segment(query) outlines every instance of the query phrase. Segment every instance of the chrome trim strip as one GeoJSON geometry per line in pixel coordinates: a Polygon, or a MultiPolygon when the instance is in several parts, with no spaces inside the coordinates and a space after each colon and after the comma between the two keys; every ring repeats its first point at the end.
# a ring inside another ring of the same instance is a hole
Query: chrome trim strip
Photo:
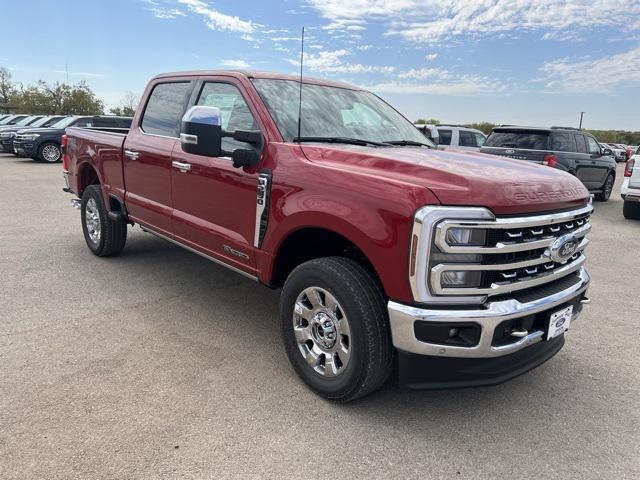
{"type": "MultiPolygon", "coordinates": [[[[168,241],[185,249],[217,264],[227,268],[250,279],[255,281],[259,281],[257,277],[241,270],[224,262],[177,241],[154,230],[146,225],[141,224],[141,228],[146,231],[158,237],[168,241]]],[[[141,223],[137,220],[136,220],[139,224],[141,223]]]]}
{"type": "Polygon", "coordinates": [[[255,219],[254,242],[254,248],[260,248],[262,240],[268,221],[268,212],[270,196],[270,188],[271,174],[267,172],[262,172],[258,178],[255,219]]]}
{"type": "MultiPolygon", "coordinates": [[[[512,353],[543,340],[543,331],[534,331],[512,344],[496,347],[491,345],[495,329],[502,321],[526,316],[552,309],[583,294],[588,288],[590,278],[585,269],[581,268],[578,274],[581,281],[560,292],[525,304],[513,299],[487,303],[486,308],[470,309],[424,309],[389,301],[388,308],[393,344],[395,348],[406,352],[425,355],[472,358],[497,357],[512,353]],[[415,337],[414,326],[415,321],[440,322],[472,322],[481,325],[481,335],[478,345],[471,347],[451,346],[421,342],[415,337]]],[[[572,319],[578,318],[577,311],[572,319]]]]}

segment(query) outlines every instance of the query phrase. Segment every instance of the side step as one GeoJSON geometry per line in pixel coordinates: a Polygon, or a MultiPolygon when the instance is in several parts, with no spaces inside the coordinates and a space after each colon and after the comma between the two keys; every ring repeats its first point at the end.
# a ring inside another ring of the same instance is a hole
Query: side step
{"type": "Polygon", "coordinates": [[[73,208],[80,209],[81,207],[81,200],[79,199],[71,199],[70,201],[73,208]]]}

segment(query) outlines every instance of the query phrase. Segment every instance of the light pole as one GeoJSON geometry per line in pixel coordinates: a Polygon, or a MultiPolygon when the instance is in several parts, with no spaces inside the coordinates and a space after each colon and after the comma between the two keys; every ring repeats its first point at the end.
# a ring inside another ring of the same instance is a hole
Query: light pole
{"type": "Polygon", "coordinates": [[[583,116],[585,112],[580,112],[580,116],[579,129],[582,129],[582,126],[583,116]]]}

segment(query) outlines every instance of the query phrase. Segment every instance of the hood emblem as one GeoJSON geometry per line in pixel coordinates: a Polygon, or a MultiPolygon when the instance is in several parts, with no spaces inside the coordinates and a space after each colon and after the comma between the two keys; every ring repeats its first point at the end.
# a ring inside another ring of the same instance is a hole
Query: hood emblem
{"type": "Polygon", "coordinates": [[[572,234],[566,234],[556,239],[550,246],[547,254],[553,262],[563,263],[575,253],[579,245],[579,240],[572,234]]]}
{"type": "Polygon", "coordinates": [[[515,150],[511,149],[508,149],[506,150],[505,151],[506,154],[511,154],[515,153],[515,150]]]}

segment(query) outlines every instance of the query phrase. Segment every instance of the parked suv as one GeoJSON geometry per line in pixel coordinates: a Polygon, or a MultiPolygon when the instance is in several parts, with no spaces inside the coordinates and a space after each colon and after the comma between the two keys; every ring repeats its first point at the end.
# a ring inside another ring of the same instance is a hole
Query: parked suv
{"type": "Polygon", "coordinates": [[[486,140],[486,136],[481,131],[461,125],[454,125],[438,124],[436,127],[438,131],[439,137],[438,145],[444,147],[458,148],[477,151],[483,146],[486,140]]]}
{"type": "Polygon", "coordinates": [[[15,125],[16,124],[25,118],[29,116],[27,115],[8,115],[0,121],[0,127],[15,125]]]}
{"type": "Polygon", "coordinates": [[[0,131],[0,152],[7,153],[15,153],[13,143],[13,141],[18,131],[23,130],[26,128],[39,128],[37,127],[47,128],[62,120],[65,116],[45,116],[38,119],[27,125],[20,125],[20,123],[12,126],[2,128],[0,131]]]}
{"type": "Polygon", "coordinates": [[[71,126],[80,127],[87,127],[112,128],[116,129],[123,128],[129,128],[132,118],[130,117],[108,116],[74,116],[63,119],[49,128],[37,128],[20,130],[16,134],[13,141],[15,153],[21,156],[30,157],[37,160],[53,163],[60,161],[62,157],[61,150],[61,140],[66,128],[71,126]]]}
{"type": "Polygon", "coordinates": [[[594,193],[597,201],[607,201],[611,194],[615,180],[616,170],[616,162],[609,156],[610,152],[602,148],[596,139],[590,134],[582,130],[566,127],[539,128],[535,127],[501,126],[493,129],[484,146],[480,151],[486,153],[542,164],[568,172],[577,177],[590,192],[594,193]]]}
{"type": "Polygon", "coordinates": [[[618,162],[625,162],[627,159],[627,155],[624,149],[621,148],[613,144],[603,143],[599,143],[602,147],[610,149],[612,151],[612,155],[615,161],[618,162]]]}

